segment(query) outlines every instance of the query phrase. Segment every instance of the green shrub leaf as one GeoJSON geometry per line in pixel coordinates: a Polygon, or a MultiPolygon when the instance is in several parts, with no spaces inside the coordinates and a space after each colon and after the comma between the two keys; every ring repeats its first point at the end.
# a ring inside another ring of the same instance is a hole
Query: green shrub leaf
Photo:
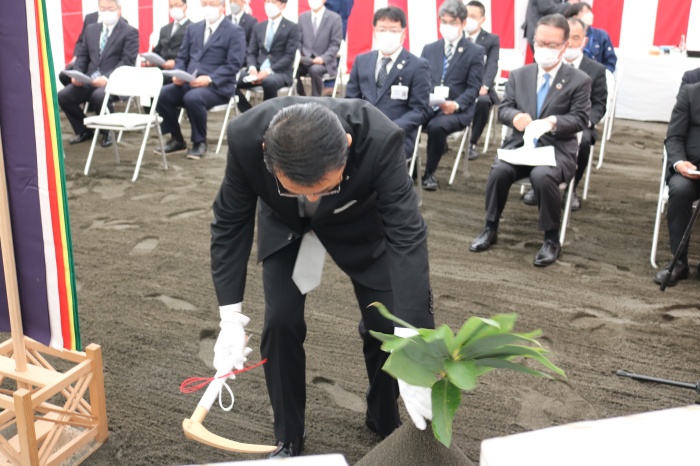
{"type": "Polygon", "coordinates": [[[406,322],[390,313],[386,307],[382,303],[374,302],[369,305],[377,308],[382,316],[391,321],[399,325],[399,326],[409,328],[418,331],[419,329],[406,322]]]}
{"type": "Polygon", "coordinates": [[[512,370],[530,375],[552,379],[550,375],[505,359],[481,359],[474,362],[478,366],[486,366],[484,367],[507,369],[512,370]]]}
{"type": "Polygon", "coordinates": [[[429,370],[417,364],[407,356],[403,350],[397,350],[390,355],[383,367],[383,370],[393,376],[394,378],[401,379],[410,384],[413,385],[429,388],[433,386],[437,379],[436,373],[429,370]]]}
{"type": "Polygon", "coordinates": [[[447,360],[444,365],[447,377],[452,384],[463,390],[471,391],[476,387],[477,379],[477,373],[474,361],[463,361],[447,360]]]}
{"type": "Polygon", "coordinates": [[[449,448],[452,438],[452,426],[455,414],[461,402],[461,390],[444,378],[434,383],[431,395],[433,416],[432,423],[432,427],[435,437],[442,443],[449,448]]]}

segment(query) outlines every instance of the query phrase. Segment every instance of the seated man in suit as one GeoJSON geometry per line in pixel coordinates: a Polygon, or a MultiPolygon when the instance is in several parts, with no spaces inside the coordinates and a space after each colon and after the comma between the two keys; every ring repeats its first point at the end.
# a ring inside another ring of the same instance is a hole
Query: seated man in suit
{"type": "Polygon", "coordinates": [[[417,196],[406,173],[402,145],[403,133],[372,105],[359,99],[320,99],[309,97],[283,97],[265,102],[228,124],[229,155],[224,180],[213,204],[211,267],[221,317],[220,330],[215,347],[214,366],[220,376],[245,363],[245,328],[249,318],[242,313],[247,268],[257,222],[257,257],[263,265],[262,280],[265,302],[265,317],[261,340],[261,356],[269,360],[263,367],[274,418],[274,433],[279,445],[272,458],[296,456],[304,452],[306,385],[304,340],[306,333],[304,314],[306,295],[321,284],[323,261],[326,252],[352,280],[361,316],[359,328],[369,382],[365,425],[383,438],[389,435],[401,424],[397,401],[400,394],[413,422],[422,430],[431,416],[430,390],[397,381],[381,369],[389,354],[380,350],[381,342],[370,335],[371,330],[406,336],[414,333],[383,318],[369,303],[382,302],[397,316],[418,327],[434,328],[429,275],[426,225],[419,210],[417,196]]]}
{"type": "Polygon", "coordinates": [[[251,39],[253,28],[258,22],[257,18],[245,11],[246,7],[246,3],[245,0],[231,0],[230,5],[231,11],[231,15],[226,17],[234,24],[241,26],[245,30],[246,44],[246,51],[251,39]]]}
{"type": "Polygon", "coordinates": [[[163,87],[157,105],[157,112],[164,119],[161,126],[163,134],[172,134],[164,149],[155,149],[158,153],[162,150],[167,154],[188,150],[178,120],[180,107],[185,107],[192,130],[191,136],[192,146],[187,152],[187,159],[200,160],[206,152],[207,118],[207,110],[215,106],[226,104],[235,93],[236,83],[236,76],[242,66],[245,54],[245,36],[242,28],[225,19],[225,0],[201,0],[205,20],[188,26],[177,57],[175,68],[197,76],[190,84],[173,77],[173,83],[163,87]]]}
{"type": "MultiPolygon", "coordinates": [[[[671,251],[675,256],[680,245],[682,238],[692,216],[692,203],[700,197],[700,176],[689,171],[697,171],[700,166],[700,82],[682,86],[677,98],[668,127],[665,143],[668,160],[666,179],[669,188],[668,199],[667,219],[670,241],[671,251]]],[[[688,278],[689,272],[687,244],[683,250],[668,282],[668,286],[674,286],[680,280],[688,278]]],[[[669,264],[655,275],[654,283],[661,284],[669,273],[669,264]]]]}
{"type": "Polygon", "coordinates": [[[490,33],[482,29],[485,18],[485,6],[477,0],[473,0],[466,4],[468,14],[465,25],[465,34],[468,39],[484,48],[486,60],[482,83],[476,103],[470,139],[468,154],[469,161],[478,159],[479,153],[476,146],[489,118],[491,107],[499,102],[498,96],[493,88],[498,68],[500,45],[500,39],[498,35],[490,33]]]}
{"type": "Polygon", "coordinates": [[[288,0],[265,0],[265,11],[268,19],[255,25],[247,53],[247,70],[241,74],[238,84],[238,107],[241,112],[247,111],[252,106],[240,90],[262,85],[265,100],[277,97],[278,90],[286,86],[291,86],[293,81],[292,75],[297,48],[299,47],[299,32],[297,24],[283,17],[282,12],[286,5],[288,0]]]}
{"type": "MultiPolygon", "coordinates": [[[[302,13],[299,17],[300,47],[301,59],[297,77],[309,76],[311,80],[312,96],[321,96],[323,88],[323,82],[322,78],[325,73],[336,76],[338,61],[337,56],[342,39],[342,19],[338,14],[323,7],[326,0],[308,0],[310,11],[302,13]]],[[[297,80],[297,93],[302,96],[306,95],[302,79],[297,80]]]]}
{"type": "MultiPolygon", "coordinates": [[[[80,47],[82,43],[88,25],[94,24],[98,22],[99,12],[95,12],[89,13],[85,16],[82,27],[81,31],[73,49],[73,56],[70,62],[66,64],[65,70],[72,70],[77,57],[75,55],[80,47]]],[[[71,84],[71,78],[63,73],[59,73],[59,80],[63,85],[65,87],[71,84]]]]}
{"type": "Polygon", "coordinates": [[[430,81],[428,62],[412,54],[402,47],[406,34],[406,16],[404,11],[397,7],[391,6],[376,11],[373,18],[374,32],[374,41],[379,49],[356,57],[345,93],[345,98],[360,98],[369,102],[380,110],[399,127],[404,130],[404,145],[406,158],[410,159],[413,152],[417,128],[424,123],[432,112],[429,107],[430,81]]]}
{"type": "MultiPolygon", "coordinates": [[[[86,28],[85,35],[76,54],[74,69],[90,76],[93,80],[91,84],[87,85],[75,80],[57,94],[59,105],[66,115],[76,135],[68,143],[76,144],[92,138],[93,133],[86,128],[83,122],[86,116],[80,106],[89,100],[91,109],[98,114],[101,110],[105,94],[105,87],[112,72],[120,66],[134,66],[138,52],[138,31],[121,18],[121,0],[99,0],[100,22],[90,25],[86,28]]],[[[111,132],[105,131],[100,145],[107,147],[112,144],[111,132]]],[[[108,108],[113,111],[111,101],[108,108]]]]}
{"type": "MultiPolygon", "coordinates": [[[[160,29],[158,42],[153,49],[153,51],[167,61],[162,65],[162,69],[170,70],[174,69],[177,56],[182,43],[184,39],[186,27],[191,23],[186,15],[187,7],[187,0],[169,0],[169,11],[173,21],[160,29]]],[[[172,82],[172,77],[164,76],[164,84],[168,84],[172,82]]]]}
{"type": "Polygon", "coordinates": [[[511,72],[506,87],[505,95],[499,109],[499,118],[503,124],[513,128],[513,133],[503,144],[503,149],[513,149],[524,146],[554,146],[556,166],[538,166],[514,165],[497,159],[493,165],[486,186],[486,224],[482,232],[471,242],[470,251],[475,252],[485,251],[497,241],[497,231],[500,217],[506,203],[510,187],[515,181],[529,176],[532,185],[539,203],[539,228],[544,231],[544,244],[535,257],[534,266],[544,267],[554,263],[560,254],[559,232],[562,203],[560,184],[571,182],[576,169],[576,156],[578,149],[577,133],[584,130],[588,125],[590,109],[591,78],[583,72],[562,63],[562,58],[567,46],[569,34],[569,24],[561,14],[544,16],[538,23],[534,39],[536,64],[527,65],[511,72]]]}
{"type": "Polygon", "coordinates": [[[695,69],[686,71],[682,76],[681,87],[686,85],[695,83],[700,82],[700,67],[695,69]]]}
{"type": "MultiPolygon", "coordinates": [[[[571,210],[576,211],[581,208],[581,203],[576,193],[576,189],[586,170],[591,153],[591,148],[595,143],[598,136],[596,125],[602,120],[606,111],[608,94],[607,90],[606,67],[582,54],[587,40],[585,24],[578,18],[574,17],[568,19],[570,29],[569,44],[563,56],[563,64],[572,66],[584,72],[592,78],[591,102],[591,110],[588,125],[583,131],[577,159],[577,167],[574,182],[574,190],[572,199],[571,210]]],[[[523,198],[523,202],[529,205],[537,205],[534,190],[530,190],[523,198]]]]}
{"type": "Polygon", "coordinates": [[[434,191],[438,189],[438,183],[435,173],[442,155],[447,151],[447,138],[449,134],[465,129],[469,126],[474,115],[475,102],[483,82],[484,60],[484,48],[465,38],[463,33],[468,11],[461,0],[447,0],[440,7],[438,13],[440,20],[440,32],[443,38],[424,47],[421,57],[429,62],[431,81],[431,91],[438,97],[444,98],[445,102],[438,106],[433,107],[426,128],[428,134],[426,167],[422,182],[423,190],[434,191]]]}
{"type": "Polygon", "coordinates": [[[568,18],[576,17],[582,20],[587,27],[586,35],[588,40],[583,53],[588,57],[602,64],[609,70],[614,73],[616,68],[617,58],[613,45],[608,33],[604,30],[592,27],[594,16],[590,5],[584,2],[569,6],[564,15],[568,18]]]}

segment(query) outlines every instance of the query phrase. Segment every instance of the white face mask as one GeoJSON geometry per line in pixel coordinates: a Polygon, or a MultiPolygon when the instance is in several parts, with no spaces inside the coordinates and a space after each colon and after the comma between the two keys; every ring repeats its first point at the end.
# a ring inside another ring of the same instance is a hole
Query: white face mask
{"type": "Polygon", "coordinates": [[[582,54],[583,47],[578,47],[580,48],[567,48],[563,55],[563,56],[567,61],[572,62],[581,56],[582,54]]]}
{"type": "Polygon", "coordinates": [[[206,6],[202,8],[204,17],[207,22],[212,23],[216,22],[220,18],[221,14],[220,11],[220,7],[214,6],[206,6]]]}
{"type": "Polygon", "coordinates": [[[316,10],[320,8],[323,4],[323,0],[308,0],[308,5],[311,10],[316,10]]]}
{"type": "Polygon", "coordinates": [[[472,18],[467,17],[466,21],[465,28],[468,34],[472,34],[478,30],[480,25],[478,21],[472,18]]]}
{"type": "Polygon", "coordinates": [[[385,32],[375,32],[376,46],[377,50],[378,50],[385,55],[390,55],[394,53],[402,44],[401,37],[403,33],[385,32]]]}
{"type": "Polygon", "coordinates": [[[562,49],[552,49],[545,47],[539,47],[535,46],[534,51],[534,58],[537,63],[544,68],[550,68],[556,65],[560,61],[559,55],[562,49]]]}
{"type": "Polygon", "coordinates": [[[115,25],[119,18],[119,15],[117,11],[99,11],[99,21],[108,26],[115,25]]]}
{"type": "Polygon", "coordinates": [[[232,15],[236,15],[240,13],[242,11],[242,7],[239,4],[235,3],[230,3],[230,7],[232,15]]]}
{"type": "Polygon", "coordinates": [[[440,32],[444,39],[448,42],[454,42],[459,36],[460,32],[459,27],[447,24],[440,23],[440,32]]]}
{"type": "Polygon", "coordinates": [[[276,18],[281,12],[281,10],[273,3],[265,3],[264,7],[266,15],[269,19],[276,18]]]}
{"type": "Polygon", "coordinates": [[[182,8],[176,7],[170,9],[170,16],[176,21],[181,21],[185,16],[184,9],[182,8]]]}
{"type": "Polygon", "coordinates": [[[590,11],[586,12],[581,18],[582,22],[587,25],[586,26],[590,27],[593,23],[594,19],[594,14],[590,11]]]}

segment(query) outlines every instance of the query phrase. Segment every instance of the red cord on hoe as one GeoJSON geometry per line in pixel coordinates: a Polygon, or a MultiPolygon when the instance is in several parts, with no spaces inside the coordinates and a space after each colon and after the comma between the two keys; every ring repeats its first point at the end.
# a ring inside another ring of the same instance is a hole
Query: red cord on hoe
{"type": "MultiPolygon", "coordinates": [[[[180,387],[180,392],[187,394],[193,393],[203,388],[217,378],[215,377],[192,377],[183,381],[180,387]]],[[[226,374],[219,377],[220,378],[226,378],[232,375],[237,375],[248,371],[258,367],[266,363],[267,361],[267,357],[261,361],[253,365],[245,367],[244,369],[234,370],[226,374]]]]}

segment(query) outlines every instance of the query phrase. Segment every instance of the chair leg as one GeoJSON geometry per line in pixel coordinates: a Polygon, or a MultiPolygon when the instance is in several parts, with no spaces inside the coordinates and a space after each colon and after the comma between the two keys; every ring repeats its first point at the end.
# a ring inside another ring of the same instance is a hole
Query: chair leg
{"type": "MultiPolygon", "coordinates": [[[[135,182],[138,176],[143,157],[145,150],[146,143],[150,132],[151,123],[149,122],[145,130],[144,129],[144,134],[139,154],[137,160],[133,176],[131,182],[135,182]]],[[[165,146],[160,146],[163,147],[165,146]]]]}
{"type": "Polygon", "coordinates": [[[416,150],[416,167],[415,167],[417,175],[417,179],[416,181],[418,193],[419,202],[418,203],[419,207],[422,206],[423,198],[422,182],[420,177],[421,169],[421,163],[420,154],[416,150]]]}
{"type": "Polygon", "coordinates": [[[596,167],[597,170],[601,168],[603,164],[604,153],[606,141],[609,139],[609,133],[612,119],[608,116],[604,122],[603,130],[603,134],[601,138],[601,144],[599,152],[599,158],[596,167]]]}
{"type": "Polygon", "coordinates": [[[583,193],[582,197],[585,201],[587,198],[588,191],[591,172],[595,145],[591,145],[590,154],[588,161],[585,175],[585,179],[583,193]]]}
{"type": "MultiPolygon", "coordinates": [[[[163,139],[160,124],[156,122],[156,124],[158,135],[160,146],[161,148],[164,147],[163,139]]],[[[168,168],[167,158],[165,152],[161,150],[161,152],[163,160],[163,165],[165,170],[169,169],[168,168]]]]}
{"type": "Polygon", "coordinates": [[[183,118],[185,111],[184,107],[183,109],[182,107],[178,118],[178,124],[180,124],[183,118]]]}
{"type": "Polygon", "coordinates": [[[99,130],[95,129],[93,138],[88,156],[88,157],[84,171],[84,175],[87,176],[89,172],[89,170],[94,153],[96,142],[99,136],[99,130]]]}
{"type": "Polygon", "coordinates": [[[661,219],[664,209],[666,203],[664,199],[665,183],[665,171],[662,171],[662,175],[660,183],[659,194],[656,213],[652,242],[650,257],[650,262],[653,268],[658,268],[656,261],[658,243],[660,232],[661,219]]]}
{"type": "Polygon", "coordinates": [[[565,240],[566,232],[568,226],[571,210],[572,196],[573,198],[574,182],[572,178],[569,183],[567,189],[567,194],[565,203],[564,214],[561,227],[560,234],[560,244],[563,245],[565,240]]]}
{"type": "Polygon", "coordinates": [[[120,159],[118,151],[118,145],[115,140],[115,142],[113,144],[114,151],[115,157],[115,161],[118,165],[120,163],[120,159]]]}
{"type": "Polygon", "coordinates": [[[235,101],[232,100],[227,107],[227,108],[223,122],[215,154],[219,154],[224,136],[227,124],[230,114],[231,107],[236,105],[235,101]]]}
{"type": "Polygon", "coordinates": [[[492,133],[492,129],[496,106],[494,105],[493,105],[490,112],[489,119],[486,136],[485,139],[483,151],[485,153],[488,151],[491,133],[492,133]]]}
{"type": "Polygon", "coordinates": [[[416,140],[414,146],[414,150],[412,155],[411,162],[409,168],[409,176],[413,175],[416,163],[416,160],[418,156],[420,137],[421,139],[422,124],[417,130],[416,140]]]}
{"type": "MultiPolygon", "coordinates": [[[[465,128],[459,150],[454,163],[453,168],[448,184],[452,185],[457,172],[458,165],[463,152],[465,143],[469,133],[470,128],[469,126],[465,128]]],[[[466,178],[467,174],[468,157],[465,157],[464,166],[464,175],[466,178]]]]}
{"type": "MultiPolygon", "coordinates": [[[[127,102],[126,106],[125,113],[128,113],[132,102],[134,98],[133,96],[130,96],[127,102]]],[[[120,130],[116,139],[116,143],[120,143],[122,138],[123,132],[123,130],[120,130]]],[[[140,105],[137,105],[137,108],[139,114],[140,112],[140,105]]]]}

